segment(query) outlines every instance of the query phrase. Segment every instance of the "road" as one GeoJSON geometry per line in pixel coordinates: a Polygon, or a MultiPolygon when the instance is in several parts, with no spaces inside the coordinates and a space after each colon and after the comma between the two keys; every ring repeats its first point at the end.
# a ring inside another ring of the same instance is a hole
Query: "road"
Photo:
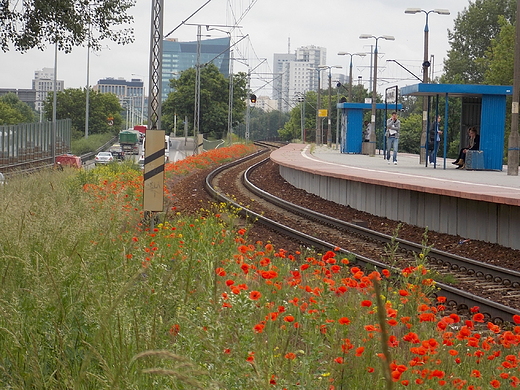
{"type": "Polygon", "coordinates": [[[170,137],[170,141],[169,162],[175,162],[181,160],[187,157],[192,155],[195,147],[193,138],[175,137],[170,137]]]}

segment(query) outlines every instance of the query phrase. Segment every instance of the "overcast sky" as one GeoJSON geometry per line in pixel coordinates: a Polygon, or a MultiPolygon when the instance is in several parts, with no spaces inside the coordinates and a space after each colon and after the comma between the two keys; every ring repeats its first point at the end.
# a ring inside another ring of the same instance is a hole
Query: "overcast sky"
{"type": "MultiPolygon", "coordinates": [[[[258,74],[252,76],[252,89],[266,95],[272,94],[268,80],[273,70],[273,53],[293,53],[298,47],[312,45],[325,47],[327,51],[327,65],[340,65],[344,68],[336,71],[348,74],[348,56],[337,56],[338,51],[355,52],[370,52],[375,39],[358,39],[361,34],[395,36],[395,41],[379,40],[379,90],[395,85],[415,84],[416,80],[395,63],[385,61],[392,58],[420,77],[424,43],[424,29],[426,17],[424,13],[412,15],[403,13],[406,8],[421,8],[428,11],[434,8],[447,9],[452,13],[448,16],[431,13],[429,17],[429,53],[435,55],[434,66],[436,76],[442,73],[442,63],[449,48],[447,29],[452,30],[454,18],[469,5],[469,0],[320,0],[210,0],[211,1],[186,23],[216,25],[233,25],[235,19],[243,18],[238,24],[242,27],[233,32],[234,41],[245,35],[249,35],[235,47],[235,57],[240,57],[241,61],[234,61],[234,72],[247,70],[246,63],[258,74]]],[[[107,41],[103,49],[90,55],[90,85],[96,84],[97,80],[108,77],[143,78],[147,87],[150,38],[151,0],[138,0],[130,12],[134,17],[135,43],[123,46],[107,41]]],[[[15,51],[0,54],[0,88],[30,88],[35,70],[54,67],[54,49],[50,45],[45,51],[33,50],[23,54],[15,51]]],[[[70,54],[58,53],[58,79],[65,81],[65,88],[78,88],[86,86],[87,62],[86,48],[78,47],[70,54]]],[[[208,0],[164,0],[164,35],[168,34],[208,0]]],[[[353,80],[361,76],[367,83],[370,78],[370,54],[363,58],[354,57],[353,80]]],[[[195,41],[197,37],[197,26],[183,25],[169,36],[184,41],[195,41]]],[[[225,33],[218,31],[207,31],[203,28],[203,35],[211,34],[211,38],[226,37],[225,33]]]]}

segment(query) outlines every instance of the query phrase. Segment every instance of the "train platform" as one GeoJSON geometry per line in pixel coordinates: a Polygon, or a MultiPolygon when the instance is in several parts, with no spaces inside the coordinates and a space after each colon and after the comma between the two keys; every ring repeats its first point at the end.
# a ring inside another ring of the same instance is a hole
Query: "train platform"
{"type": "Polygon", "coordinates": [[[515,237],[520,230],[520,188],[520,177],[508,175],[506,166],[500,171],[492,171],[456,169],[451,160],[438,158],[436,166],[419,164],[419,155],[399,153],[397,165],[389,164],[378,150],[374,156],[340,153],[338,149],[305,144],[290,144],[271,153],[271,159],[280,165],[280,173],[289,183],[329,200],[377,215],[442,232],[496,243],[520,249],[520,241],[515,237]]]}
{"type": "Polygon", "coordinates": [[[377,151],[374,156],[340,153],[337,149],[324,146],[314,146],[299,144],[289,144],[280,150],[280,159],[301,169],[311,172],[346,178],[379,185],[383,183],[387,186],[465,198],[469,199],[514,205],[520,206],[520,176],[513,176],[507,175],[507,166],[504,166],[502,171],[492,171],[456,169],[455,165],[451,164],[453,159],[446,159],[446,167],[442,158],[438,158],[436,166],[419,164],[419,156],[414,154],[398,153],[398,165],[390,164],[384,159],[383,154],[377,151]]]}

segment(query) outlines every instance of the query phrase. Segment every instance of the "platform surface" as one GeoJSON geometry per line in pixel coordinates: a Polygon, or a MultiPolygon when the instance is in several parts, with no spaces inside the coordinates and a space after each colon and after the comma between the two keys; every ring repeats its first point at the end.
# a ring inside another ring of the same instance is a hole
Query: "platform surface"
{"type": "Polygon", "coordinates": [[[473,171],[458,169],[452,163],[453,159],[447,159],[445,164],[443,159],[438,158],[436,166],[419,164],[419,156],[410,154],[398,153],[398,165],[389,164],[377,150],[374,156],[341,153],[334,146],[330,148],[326,146],[312,146],[308,144],[290,144],[271,153],[271,159],[281,165],[311,173],[367,183],[436,194],[509,205],[520,206],[520,176],[507,175],[507,165],[500,171],[473,171]]]}

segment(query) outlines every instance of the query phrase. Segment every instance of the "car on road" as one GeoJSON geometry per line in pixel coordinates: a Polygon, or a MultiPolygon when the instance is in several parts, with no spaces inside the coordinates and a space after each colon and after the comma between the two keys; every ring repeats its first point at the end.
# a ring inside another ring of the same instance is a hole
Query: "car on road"
{"type": "Polygon", "coordinates": [[[66,166],[77,168],[81,168],[82,166],[82,162],[80,157],[70,154],[64,154],[55,157],[55,162],[61,166],[61,167],[66,166]]]}
{"type": "Polygon", "coordinates": [[[120,151],[111,151],[111,154],[112,152],[114,158],[121,161],[124,161],[125,157],[124,152],[120,151]]]}
{"type": "Polygon", "coordinates": [[[138,161],[138,164],[141,170],[144,170],[144,166],[145,160],[144,155],[141,155],[138,161]]]}
{"type": "Polygon", "coordinates": [[[117,144],[112,145],[108,151],[112,153],[113,157],[118,160],[122,161],[125,159],[125,155],[123,151],[122,150],[121,146],[119,143],[115,143],[117,144]]]}
{"type": "Polygon", "coordinates": [[[99,152],[95,157],[95,165],[103,164],[107,164],[113,161],[114,161],[114,157],[111,152],[99,152]]]}

